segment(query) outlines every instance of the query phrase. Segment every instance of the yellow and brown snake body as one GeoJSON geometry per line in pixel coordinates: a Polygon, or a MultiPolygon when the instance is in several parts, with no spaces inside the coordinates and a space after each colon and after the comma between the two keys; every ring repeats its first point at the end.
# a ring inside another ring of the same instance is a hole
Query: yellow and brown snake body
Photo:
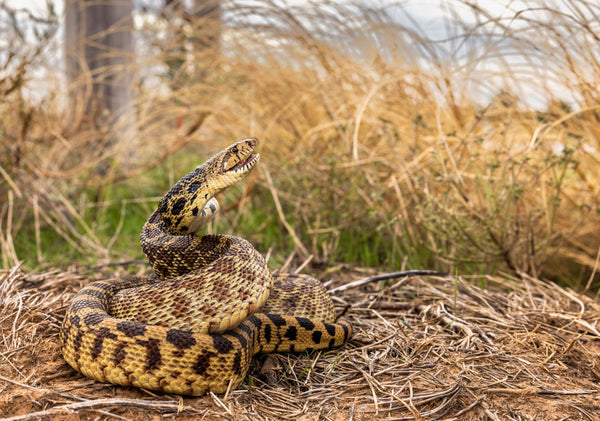
{"type": "Polygon", "coordinates": [[[188,395],[201,395],[209,392],[222,393],[241,384],[249,368],[251,358],[258,353],[303,351],[339,347],[348,340],[352,332],[350,324],[344,320],[336,322],[333,302],[319,281],[308,276],[283,274],[273,277],[262,255],[246,240],[228,235],[195,235],[212,219],[219,208],[215,195],[246,177],[259,161],[255,139],[247,139],[230,146],[185,176],[168,191],[142,229],[141,244],[154,272],[151,276],[118,278],[94,282],[85,287],[75,296],[66,313],[60,333],[61,348],[64,358],[73,368],[98,381],[188,395]]]}

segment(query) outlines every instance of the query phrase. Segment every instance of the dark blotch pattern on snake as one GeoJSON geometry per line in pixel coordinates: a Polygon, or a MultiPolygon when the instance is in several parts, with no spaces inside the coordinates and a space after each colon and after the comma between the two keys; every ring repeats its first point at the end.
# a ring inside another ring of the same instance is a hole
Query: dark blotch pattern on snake
{"type": "Polygon", "coordinates": [[[246,177],[259,161],[255,139],[247,139],[231,145],[178,181],[163,198],[144,226],[141,235],[141,244],[154,272],[151,276],[113,279],[94,282],[85,287],[75,296],[66,313],[60,333],[61,348],[64,358],[73,368],[98,381],[188,395],[201,395],[209,392],[222,393],[241,384],[249,368],[251,358],[258,353],[292,352],[339,347],[348,340],[352,332],[350,324],[344,320],[335,322],[334,304],[319,281],[307,276],[281,274],[273,277],[263,257],[244,239],[227,235],[197,235],[220,209],[215,195],[246,177]]]}

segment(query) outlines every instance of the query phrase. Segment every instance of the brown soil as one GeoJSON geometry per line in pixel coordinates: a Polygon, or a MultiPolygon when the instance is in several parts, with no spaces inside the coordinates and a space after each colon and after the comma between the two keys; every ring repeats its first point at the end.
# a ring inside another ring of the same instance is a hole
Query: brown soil
{"type": "MultiPolygon", "coordinates": [[[[352,321],[355,331],[352,340],[343,349],[309,354],[261,356],[255,360],[248,378],[242,387],[224,396],[210,395],[198,398],[183,397],[97,383],[72,370],[63,360],[59,352],[58,330],[67,304],[77,290],[91,280],[74,272],[55,271],[25,275],[16,268],[0,274],[0,417],[23,420],[46,418],[67,420],[88,419],[221,419],[368,420],[372,419],[517,420],[600,420],[600,305],[591,299],[551,284],[528,278],[519,281],[486,277],[484,290],[466,281],[431,277],[415,277],[367,284],[336,293],[335,298],[341,309],[347,307],[346,317],[352,321]]],[[[348,270],[335,276],[331,288],[361,277],[366,274],[348,270]]]]}

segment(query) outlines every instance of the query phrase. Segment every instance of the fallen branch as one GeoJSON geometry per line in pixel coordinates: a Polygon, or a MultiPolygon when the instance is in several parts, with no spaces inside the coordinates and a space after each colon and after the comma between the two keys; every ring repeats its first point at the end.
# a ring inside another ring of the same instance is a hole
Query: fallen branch
{"type": "Polygon", "coordinates": [[[362,286],[372,282],[382,281],[382,280],[402,278],[417,276],[437,276],[449,279],[455,279],[451,275],[441,272],[429,270],[407,270],[409,271],[394,272],[372,276],[348,283],[332,289],[327,292],[333,294],[362,286]]]}
{"type": "Polygon", "coordinates": [[[102,408],[119,406],[124,407],[134,407],[158,411],[171,411],[175,413],[179,413],[183,410],[197,412],[191,408],[181,408],[179,402],[171,401],[153,401],[138,399],[112,398],[89,400],[78,402],[68,404],[42,411],[26,414],[4,419],[3,421],[20,421],[38,419],[46,417],[61,415],[70,415],[79,410],[98,410],[102,408]]]}

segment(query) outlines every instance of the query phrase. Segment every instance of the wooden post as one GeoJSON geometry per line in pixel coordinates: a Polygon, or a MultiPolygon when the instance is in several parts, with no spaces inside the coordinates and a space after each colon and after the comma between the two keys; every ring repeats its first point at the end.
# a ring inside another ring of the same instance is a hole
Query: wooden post
{"type": "Polygon", "coordinates": [[[92,124],[110,124],[129,113],[130,124],[134,124],[133,108],[134,94],[133,85],[135,72],[134,67],[132,5],[132,0],[66,0],[66,59],[67,79],[71,88],[70,103],[72,116],[77,124],[83,115],[92,124]]]}

